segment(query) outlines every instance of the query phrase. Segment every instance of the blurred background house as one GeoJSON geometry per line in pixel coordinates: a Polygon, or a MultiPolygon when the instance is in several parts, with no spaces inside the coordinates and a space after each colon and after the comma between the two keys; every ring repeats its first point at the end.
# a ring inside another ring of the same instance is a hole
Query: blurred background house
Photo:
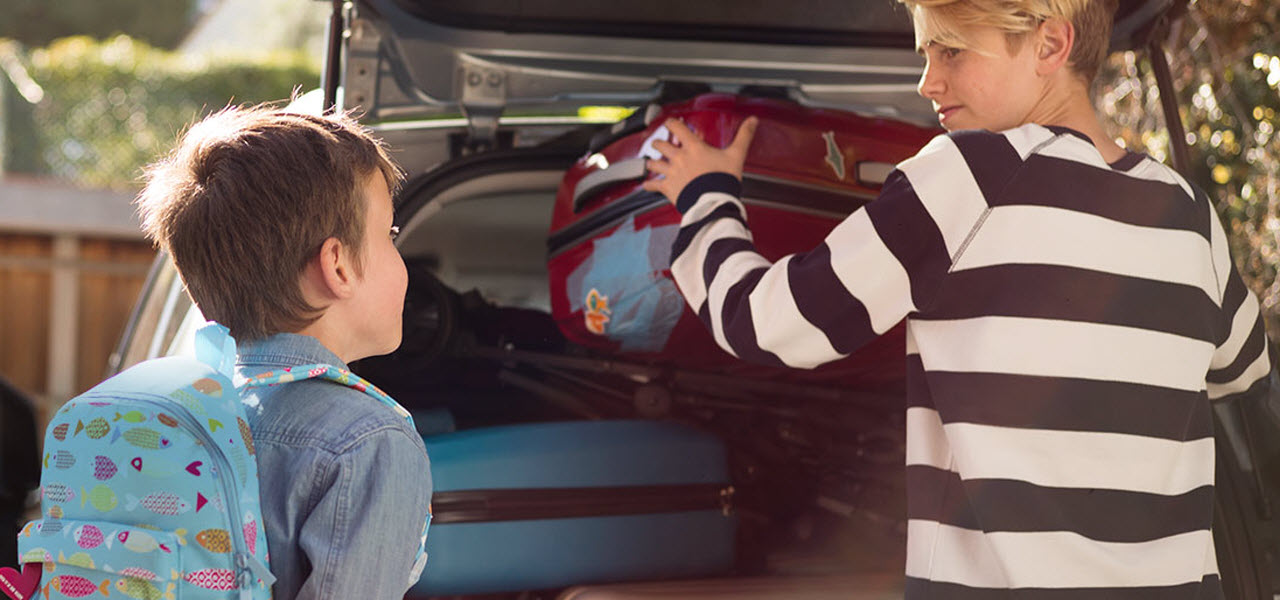
{"type": "Polygon", "coordinates": [[[175,0],[158,3],[147,0],[9,0],[0,17],[0,374],[35,400],[40,424],[65,400],[99,382],[156,253],[141,235],[131,202],[140,185],[141,167],[166,151],[183,128],[198,117],[229,104],[278,100],[317,86],[330,3],[304,0],[175,0]]]}

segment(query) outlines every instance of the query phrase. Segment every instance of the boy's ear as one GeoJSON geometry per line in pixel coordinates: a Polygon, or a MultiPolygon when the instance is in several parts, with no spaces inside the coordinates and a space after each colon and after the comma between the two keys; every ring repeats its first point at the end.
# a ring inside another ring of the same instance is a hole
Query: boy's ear
{"type": "Polygon", "coordinates": [[[1059,18],[1050,18],[1041,23],[1038,28],[1036,37],[1037,41],[1037,75],[1049,75],[1066,66],[1074,46],[1075,36],[1074,28],[1069,21],[1059,18]]]}
{"type": "Polygon", "coordinates": [[[355,274],[350,261],[347,250],[340,240],[334,237],[329,237],[323,242],[316,260],[316,265],[318,272],[316,282],[325,294],[334,299],[348,298],[353,292],[355,274]]]}

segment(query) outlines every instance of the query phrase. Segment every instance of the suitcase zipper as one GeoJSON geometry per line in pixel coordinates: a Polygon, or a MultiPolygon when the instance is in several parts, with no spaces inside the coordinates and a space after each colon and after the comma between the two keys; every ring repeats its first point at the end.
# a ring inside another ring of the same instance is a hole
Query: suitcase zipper
{"type": "Polygon", "coordinates": [[[585,240],[590,239],[603,231],[616,226],[633,214],[640,214],[648,210],[668,205],[668,201],[660,193],[638,190],[592,212],[579,221],[565,227],[559,231],[548,236],[547,245],[549,257],[553,257],[565,250],[576,246],[585,240]]]}
{"type": "Polygon", "coordinates": [[[432,499],[433,525],[517,520],[558,519],[717,510],[728,516],[732,511],[733,487],[722,483],[676,485],[612,487],[468,490],[435,492],[432,499]]]}
{"type": "MultiPolygon", "coordinates": [[[[875,199],[875,194],[854,189],[792,181],[778,177],[749,173],[743,179],[742,202],[747,205],[761,205],[834,219],[841,220],[862,206],[875,199]]],[[[553,257],[621,223],[627,217],[669,204],[666,199],[656,192],[636,190],[588,214],[579,221],[571,224],[547,237],[548,257],[553,257]]]]}

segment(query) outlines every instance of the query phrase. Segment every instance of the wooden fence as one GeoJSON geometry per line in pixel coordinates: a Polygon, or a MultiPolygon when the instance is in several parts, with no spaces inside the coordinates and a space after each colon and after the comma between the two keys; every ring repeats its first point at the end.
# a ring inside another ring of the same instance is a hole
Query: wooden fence
{"type": "Polygon", "coordinates": [[[63,401],[101,381],[108,359],[120,337],[155,254],[150,244],[142,240],[137,228],[121,227],[111,219],[133,220],[127,195],[74,190],[46,184],[0,182],[0,374],[36,399],[42,423],[63,401]],[[92,211],[116,216],[91,219],[102,223],[101,227],[83,223],[85,210],[73,215],[78,204],[92,205],[92,211]]]}

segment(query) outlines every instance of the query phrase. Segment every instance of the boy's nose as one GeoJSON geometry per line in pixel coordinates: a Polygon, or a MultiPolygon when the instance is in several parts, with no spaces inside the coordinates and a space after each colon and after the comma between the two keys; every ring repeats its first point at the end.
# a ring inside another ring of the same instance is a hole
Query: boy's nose
{"type": "Polygon", "coordinates": [[[927,62],[917,86],[917,90],[918,94],[927,99],[931,100],[938,96],[944,89],[943,81],[935,69],[934,70],[927,62]]]}

